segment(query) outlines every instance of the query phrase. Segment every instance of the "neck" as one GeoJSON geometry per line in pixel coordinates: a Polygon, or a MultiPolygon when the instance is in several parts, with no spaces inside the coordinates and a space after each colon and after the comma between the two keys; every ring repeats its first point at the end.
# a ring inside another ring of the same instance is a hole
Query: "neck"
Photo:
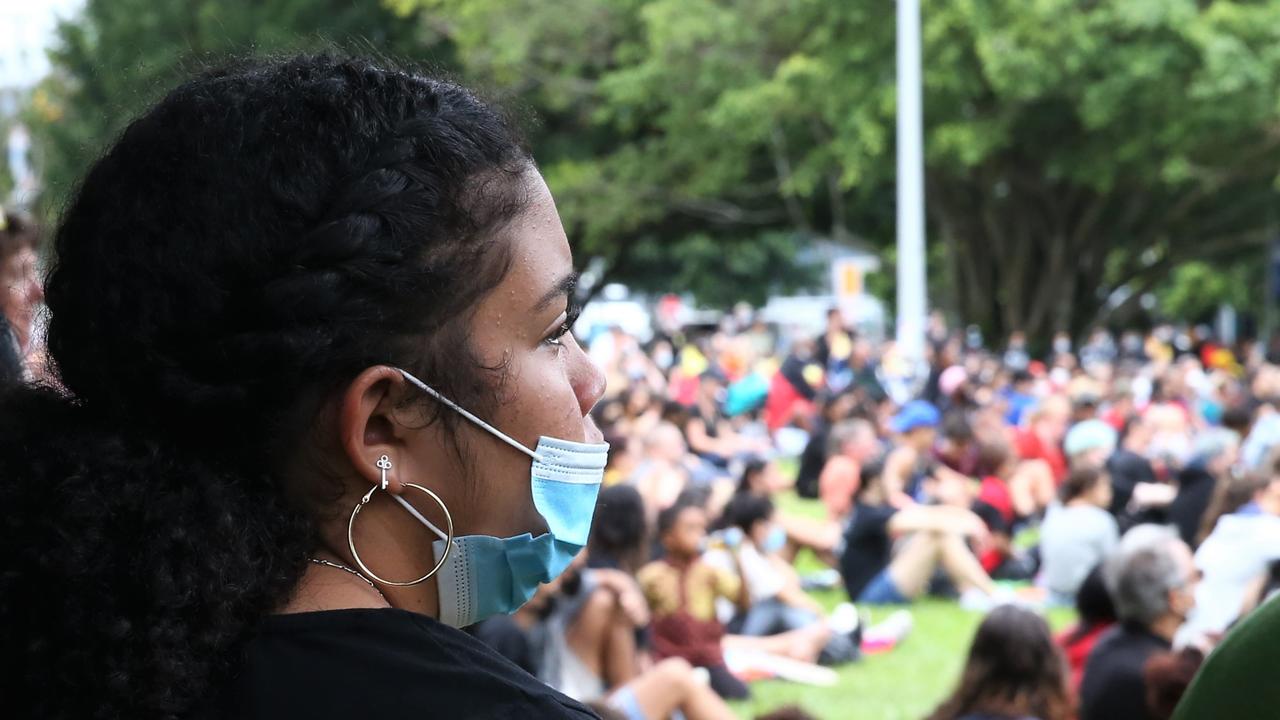
{"type": "Polygon", "coordinates": [[[668,550],[663,558],[670,564],[677,567],[686,567],[692,564],[697,559],[696,555],[686,555],[668,550]]]}
{"type": "Polygon", "coordinates": [[[1148,629],[1153,634],[1169,642],[1172,642],[1178,630],[1183,623],[1182,619],[1172,614],[1166,613],[1151,624],[1148,629]]]}
{"type": "MultiPolygon", "coordinates": [[[[362,509],[355,523],[354,540],[361,559],[367,567],[382,578],[393,581],[411,581],[430,571],[435,564],[433,544],[436,537],[383,492],[377,492],[370,503],[362,509]]],[[[348,518],[344,516],[326,528],[320,546],[314,554],[318,557],[333,560],[369,578],[391,606],[439,618],[439,597],[435,576],[415,585],[401,586],[386,585],[375,580],[356,562],[349,549],[347,532],[348,518]]],[[[422,504],[417,496],[405,495],[404,499],[412,503],[419,512],[431,513],[433,509],[422,504]]],[[[345,501],[340,504],[343,508],[352,507],[360,500],[358,496],[348,505],[345,501]]],[[[349,582],[362,583],[358,578],[348,577],[349,582]]]]}

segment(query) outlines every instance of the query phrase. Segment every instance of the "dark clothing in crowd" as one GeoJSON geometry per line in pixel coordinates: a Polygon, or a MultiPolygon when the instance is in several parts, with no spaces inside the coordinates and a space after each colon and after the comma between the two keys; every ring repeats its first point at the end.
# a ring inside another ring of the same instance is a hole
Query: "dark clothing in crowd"
{"type": "Polygon", "coordinates": [[[1110,511],[1116,517],[1122,531],[1136,524],[1139,519],[1130,515],[1127,510],[1135,488],[1140,483],[1154,483],[1158,481],[1149,461],[1140,455],[1125,449],[1118,449],[1107,460],[1106,467],[1112,483],[1113,495],[1110,511]]]}
{"type": "Polygon", "coordinates": [[[1155,653],[1168,651],[1172,645],[1168,641],[1153,634],[1143,627],[1128,623],[1111,627],[1098,641],[1087,662],[1080,690],[1080,720],[1143,720],[1151,717],[1147,710],[1144,672],[1147,661],[1155,653]]]}
{"type": "Polygon", "coordinates": [[[888,566],[891,556],[892,543],[887,526],[896,511],[891,505],[876,506],[857,503],[854,508],[852,518],[845,535],[845,548],[840,560],[840,569],[849,597],[853,599],[859,598],[864,590],[878,574],[888,566]]]}
{"type": "Polygon", "coordinates": [[[819,479],[827,460],[831,426],[826,421],[820,420],[816,425],[800,458],[796,484],[796,491],[800,496],[808,498],[817,498],[819,494],[819,479]]]}
{"type": "Polygon", "coordinates": [[[1191,548],[1196,547],[1198,536],[1205,513],[1213,497],[1216,484],[1215,478],[1200,465],[1192,464],[1178,474],[1179,491],[1167,510],[1168,522],[1176,526],[1181,537],[1191,548]]]}
{"type": "Polygon", "coordinates": [[[473,637],[428,617],[403,610],[387,608],[339,610],[268,616],[248,646],[243,667],[215,716],[254,719],[295,717],[319,720],[360,717],[402,717],[416,713],[433,717],[482,718],[598,718],[593,711],[547,686],[473,637]],[[341,678],[351,692],[331,687],[321,693],[324,678],[341,678]]]}

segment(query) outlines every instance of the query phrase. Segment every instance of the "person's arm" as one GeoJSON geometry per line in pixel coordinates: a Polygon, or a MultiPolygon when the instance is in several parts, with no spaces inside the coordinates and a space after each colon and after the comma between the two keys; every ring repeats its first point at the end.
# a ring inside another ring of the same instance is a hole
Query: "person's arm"
{"type": "Polygon", "coordinates": [[[972,479],[940,463],[936,463],[932,471],[931,476],[935,482],[933,493],[938,501],[951,506],[966,508],[970,506],[975,497],[972,479]]]}
{"type": "Polygon", "coordinates": [[[591,572],[598,585],[613,592],[617,599],[619,606],[634,627],[642,627],[648,624],[650,620],[650,614],[648,604],[636,581],[623,571],[611,569],[596,569],[591,572]]]}
{"type": "Polygon", "coordinates": [[[739,555],[740,545],[727,548],[728,554],[732,560],[733,566],[733,573],[713,568],[716,584],[715,591],[718,596],[731,600],[739,610],[748,610],[751,605],[750,593],[739,555]]]}
{"type": "Polygon", "coordinates": [[[887,458],[882,472],[884,480],[890,491],[899,490],[904,487],[907,481],[907,471],[915,460],[915,452],[908,447],[899,447],[891,452],[887,458]]]}
{"type": "Polygon", "coordinates": [[[963,508],[948,506],[932,506],[917,505],[900,510],[888,522],[887,530],[894,536],[912,532],[937,532],[962,535],[979,538],[986,534],[986,528],[981,518],[971,511],[963,508]]]}

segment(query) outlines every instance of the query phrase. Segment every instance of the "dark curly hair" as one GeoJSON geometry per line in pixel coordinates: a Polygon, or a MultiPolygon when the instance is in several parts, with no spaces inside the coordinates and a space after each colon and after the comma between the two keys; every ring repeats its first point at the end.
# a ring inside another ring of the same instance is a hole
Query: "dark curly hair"
{"type": "MultiPolygon", "coordinates": [[[[504,118],[458,85],[356,59],[309,56],[243,63],[187,81],[132,124],[88,173],[55,233],[56,264],[47,282],[50,351],[61,387],[11,389],[0,400],[0,530],[6,562],[0,573],[0,643],[6,658],[0,695],[22,717],[195,717],[233,672],[255,623],[288,600],[315,545],[315,499],[334,488],[300,466],[323,454],[324,405],[362,369],[385,362],[403,367],[482,410],[495,401],[497,368],[482,368],[467,348],[466,321],[478,300],[500,281],[511,261],[497,231],[524,207],[529,155],[504,118]]],[[[426,422],[451,420],[424,406],[426,422]]]]}
{"type": "Polygon", "coordinates": [[[1035,717],[1041,720],[1068,720],[1075,715],[1068,685],[1068,665],[1062,652],[1054,642],[1046,621],[1033,611],[1010,605],[995,608],[979,626],[957,688],[949,698],[930,716],[928,720],[952,720],[977,715],[1008,717],[1035,717]]]}

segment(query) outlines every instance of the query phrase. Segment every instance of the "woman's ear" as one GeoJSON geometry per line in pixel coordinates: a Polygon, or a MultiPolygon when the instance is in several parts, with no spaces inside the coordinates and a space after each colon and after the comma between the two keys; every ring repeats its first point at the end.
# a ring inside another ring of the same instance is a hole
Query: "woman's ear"
{"type": "Polygon", "coordinates": [[[350,383],[341,398],[338,416],[338,429],[340,442],[347,459],[360,475],[371,483],[380,484],[383,470],[377,464],[384,454],[390,459],[392,470],[387,474],[390,492],[400,493],[402,486],[394,469],[404,454],[404,428],[396,419],[396,407],[406,389],[406,384],[400,370],[381,364],[364,370],[350,383]]]}

